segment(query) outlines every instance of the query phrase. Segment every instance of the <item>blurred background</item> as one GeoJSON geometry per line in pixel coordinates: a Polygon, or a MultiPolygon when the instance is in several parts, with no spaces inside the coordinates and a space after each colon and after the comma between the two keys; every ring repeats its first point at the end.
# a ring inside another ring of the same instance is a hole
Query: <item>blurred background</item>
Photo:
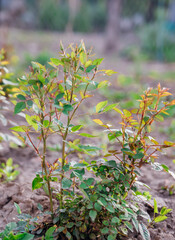
{"type": "Polygon", "coordinates": [[[36,0],[0,0],[0,47],[7,49],[7,57],[11,57],[11,62],[17,64],[15,70],[19,73],[26,69],[32,60],[38,61],[42,64],[46,64],[50,57],[55,57],[58,55],[59,43],[61,39],[65,46],[71,43],[79,43],[82,38],[87,47],[93,47],[97,56],[101,57],[105,57],[104,65],[119,72],[118,77],[119,81],[127,83],[132,80],[124,79],[120,75],[125,74],[132,78],[137,82],[145,79],[158,80],[173,79],[175,76],[174,64],[175,60],[175,0],[146,0],[142,1],[138,0],[36,0]]]}
{"type": "MultiPolygon", "coordinates": [[[[10,76],[10,81],[15,82],[17,78],[27,71],[31,61],[36,61],[46,65],[50,57],[57,57],[59,49],[60,39],[65,47],[72,43],[79,44],[82,38],[88,48],[93,47],[96,57],[103,58],[102,68],[110,69],[119,72],[110,78],[111,87],[99,91],[102,99],[106,98],[111,102],[119,102],[122,108],[133,108],[137,103],[138,96],[148,87],[156,87],[159,82],[165,87],[171,88],[171,92],[175,94],[175,0],[68,0],[0,0],[0,48],[5,48],[5,58],[9,60],[11,69],[14,74],[10,76]]],[[[170,135],[172,139],[175,139],[175,107],[172,107],[170,114],[171,119],[167,127],[159,128],[160,132],[170,135]]]]}
{"type": "Polygon", "coordinates": [[[175,0],[146,0],[142,1],[138,0],[37,0],[0,0],[0,14],[1,36],[1,46],[5,45],[7,42],[16,45],[15,40],[19,42],[21,51],[26,51],[23,42],[27,43],[27,37],[31,47],[27,48],[28,53],[34,54],[41,50],[46,50],[41,54],[43,58],[53,50],[51,41],[47,47],[41,44],[49,40],[48,31],[53,33],[50,37],[53,41],[53,45],[61,39],[63,33],[69,34],[66,38],[66,43],[78,40],[73,35],[78,34],[78,39],[82,38],[86,41],[86,37],[93,38],[87,40],[88,44],[96,45],[100,44],[97,50],[124,56],[122,57],[132,58],[136,50],[150,60],[155,60],[167,62],[175,62],[175,0]],[[37,46],[36,37],[41,45],[37,46]],[[46,31],[46,35],[42,34],[46,31]],[[93,41],[92,39],[98,37],[93,41]]]}

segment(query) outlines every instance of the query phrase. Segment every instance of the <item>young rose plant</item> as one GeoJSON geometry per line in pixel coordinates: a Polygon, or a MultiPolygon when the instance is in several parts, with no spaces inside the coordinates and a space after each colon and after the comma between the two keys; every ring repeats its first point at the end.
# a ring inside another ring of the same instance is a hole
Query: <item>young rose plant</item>
{"type": "MultiPolygon", "coordinates": [[[[55,234],[61,237],[67,236],[67,238],[84,239],[106,239],[111,240],[121,236],[127,237],[128,231],[140,233],[144,240],[150,240],[150,235],[147,228],[154,225],[154,223],[162,221],[166,219],[168,213],[172,210],[164,207],[159,212],[155,198],[153,208],[154,213],[153,220],[144,209],[141,203],[147,202],[151,197],[148,191],[141,192],[138,187],[140,185],[145,185],[138,180],[142,166],[151,165],[155,170],[159,171],[163,170],[175,176],[166,165],[156,162],[157,157],[156,152],[162,152],[163,149],[175,146],[173,142],[164,141],[163,143],[159,143],[150,135],[151,131],[151,127],[154,121],[163,121],[162,114],[166,114],[169,107],[175,104],[175,99],[170,102],[160,100],[170,95],[168,89],[162,88],[159,84],[157,90],[148,89],[141,97],[139,108],[129,111],[125,109],[122,111],[114,106],[112,108],[121,115],[121,129],[111,129],[108,124],[104,124],[100,119],[94,119],[95,122],[106,129],[108,133],[108,137],[113,146],[103,158],[90,163],[84,162],[73,167],[79,167],[79,171],[74,169],[69,177],[77,177],[79,181],[74,183],[74,187],[76,187],[82,192],[82,196],[73,197],[75,196],[70,194],[70,200],[66,200],[64,211],[59,211],[54,221],[57,227],[55,227],[55,234]],[[83,168],[92,174],[90,178],[83,168]],[[147,223],[142,219],[146,219],[147,223]]],[[[108,109],[106,100],[97,104],[96,109],[96,113],[103,113],[108,109]]]]}
{"type": "MultiPolygon", "coordinates": [[[[174,143],[166,142],[160,144],[150,135],[152,123],[156,120],[163,120],[162,114],[166,114],[167,108],[175,103],[175,101],[159,103],[161,98],[170,95],[167,89],[162,89],[158,86],[157,92],[150,89],[141,96],[139,108],[131,111],[126,110],[122,111],[116,108],[117,104],[107,105],[107,100],[96,105],[96,115],[113,109],[121,115],[121,129],[110,129],[109,125],[104,123],[99,119],[93,120],[108,131],[108,137],[113,146],[106,155],[96,160],[88,160],[95,152],[99,152],[99,146],[81,144],[80,137],[70,142],[69,133],[91,138],[90,134],[78,132],[84,125],[72,123],[82,102],[91,96],[89,92],[105,85],[106,81],[98,83],[94,80],[96,75],[102,73],[109,75],[115,73],[110,70],[98,70],[98,66],[103,59],[90,60],[90,54],[86,50],[83,43],[80,47],[71,47],[66,50],[61,46],[60,59],[52,58],[50,64],[54,69],[48,70],[39,63],[32,62],[31,72],[20,80],[20,91],[18,95],[19,102],[15,103],[15,114],[19,114],[24,116],[28,124],[12,128],[15,135],[32,146],[41,160],[42,171],[37,173],[32,185],[33,190],[42,187],[49,196],[52,221],[44,224],[43,230],[39,224],[29,230],[36,236],[42,236],[46,239],[102,239],[113,240],[120,237],[126,237],[129,231],[136,231],[141,234],[144,240],[149,240],[150,236],[147,227],[142,218],[146,218],[151,226],[155,222],[164,220],[170,209],[165,208],[158,214],[157,204],[154,200],[154,217],[152,221],[149,215],[143,209],[138,200],[149,199],[151,195],[147,192],[141,193],[138,188],[138,179],[140,168],[144,165],[150,164],[158,170],[162,170],[172,173],[166,165],[155,162],[155,153],[165,148],[174,146],[174,143]],[[59,136],[62,140],[61,155],[58,151],[58,158],[51,163],[47,158],[48,137],[59,136]],[[72,157],[76,152],[84,158],[73,161],[72,157]],[[59,204],[55,210],[53,205],[53,198],[59,199],[59,204]],[[52,189],[52,182],[56,182],[59,187],[52,189]]],[[[17,205],[18,212],[21,216],[21,212],[17,205]]],[[[31,223],[31,218],[26,222],[31,223]]]]}
{"type": "MultiPolygon", "coordinates": [[[[175,104],[175,99],[169,102],[163,99],[172,94],[165,88],[161,88],[160,83],[156,90],[148,89],[141,97],[138,101],[140,102],[139,108],[129,111],[125,109],[121,110],[117,108],[113,109],[121,115],[120,129],[111,129],[108,124],[104,124],[100,119],[94,119],[94,122],[107,129],[109,141],[113,143],[113,148],[107,152],[106,158],[113,156],[115,161],[123,170],[123,175],[121,179],[122,188],[124,189],[122,196],[122,200],[127,200],[129,196],[129,192],[132,192],[134,197],[128,201],[131,203],[134,199],[135,205],[139,206],[140,196],[149,197],[151,196],[147,193],[142,193],[138,190],[137,185],[141,184],[138,180],[138,176],[140,176],[140,170],[142,166],[151,165],[154,170],[159,171],[163,170],[175,177],[174,173],[163,163],[155,162],[158,157],[157,152],[160,153],[165,149],[171,147],[175,147],[175,143],[167,141],[160,143],[150,135],[151,131],[151,127],[154,121],[158,122],[160,121],[164,121],[163,115],[168,115],[168,108],[175,104]]],[[[164,216],[172,210],[164,208],[160,211],[160,216],[156,216],[158,212],[156,200],[154,200],[154,217],[152,222],[147,214],[144,213],[144,217],[147,215],[150,225],[154,222],[163,221],[168,217],[164,216]]],[[[146,229],[146,227],[142,222],[140,223],[135,219],[133,223],[134,226],[137,231],[139,230],[144,239],[150,239],[149,233],[146,229]]],[[[117,186],[120,186],[120,178],[113,172],[115,180],[117,181],[117,186]]],[[[136,211],[137,215],[143,216],[141,208],[139,211],[136,211]]],[[[128,220],[134,220],[132,214],[129,214],[128,220]]],[[[103,109],[99,110],[103,112],[103,109]]]]}
{"type": "MultiPolygon", "coordinates": [[[[102,61],[104,59],[96,59],[92,61],[90,58],[90,52],[87,52],[83,43],[82,43],[80,47],[71,47],[65,50],[61,44],[60,59],[52,58],[49,64],[52,66],[52,70],[48,70],[42,65],[33,61],[30,73],[20,79],[20,89],[17,97],[19,100],[18,102],[14,101],[15,106],[14,113],[25,117],[28,124],[11,128],[15,136],[16,136],[22,141],[32,146],[41,160],[42,171],[38,173],[33,181],[32,186],[32,190],[43,187],[47,194],[48,193],[50,201],[50,208],[52,215],[54,214],[53,205],[53,193],[51,187],[51,181],[60,183],[58,189],[55,189],[56,195],[59,200],[59,206],[62,210],[64,206],[64,197],[67,193],[67,189],[74,183],[71,179],[67,178],[65,174],[71,161],[69,157],[70,149],[66,152],[66,145],[70,145],[70,147],[88,154],[98,150],[100,148],[89,145],[83,145],[79,142],[78,146],[71,142],[67,143],[67,138],[70,133],[78,134],[78,130],[84,126],[82,125],[75,125],[71,123],[76,114],[79,107],[84,100],[93,96],[88,93],[107,84],[107,80],[99,83],[94,80],[97,74],[101,73],[108,75],[114,74],[112,70],[98,70],[98,66],[102,61]],[[58,158],[52,163],[48,163],[46,150],[48,145],[48,137],[55,135],[62,138],[62,145],[61,156],[58,152],[58,158]]],[[[91,135],[84,133],[80,133],[81,136],[89,137],[91,135]]],[[[114,105],[109,106],[111,109],[114,105]]]]}

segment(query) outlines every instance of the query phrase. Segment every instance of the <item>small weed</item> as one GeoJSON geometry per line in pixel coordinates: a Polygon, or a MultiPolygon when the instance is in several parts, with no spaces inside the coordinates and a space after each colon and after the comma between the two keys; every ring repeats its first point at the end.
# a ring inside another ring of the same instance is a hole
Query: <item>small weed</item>
{"type": "Polygon", "coordinates": [[[18,165],[13,165],[13,161],[10,157],[6,162],[7,163],[2,163],[0,169],[0,180],[4,181],[2,182],[7,182],[15,180],[18,175],[19,175],[19,171],[15,169],[19,168],[18,167],[18,165]]]}

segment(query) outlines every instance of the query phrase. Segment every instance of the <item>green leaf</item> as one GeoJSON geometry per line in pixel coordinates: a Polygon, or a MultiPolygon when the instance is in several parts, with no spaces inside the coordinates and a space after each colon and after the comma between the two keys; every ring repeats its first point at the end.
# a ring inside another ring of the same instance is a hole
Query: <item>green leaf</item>
{"type": "Polygon", "coordinates": [[[106,75],[110,76],[116,73],[118,73],[112,70],[104,70],[106,75]]]}
{"type": "Polygon", "coordinates": [[[116,238],[117,237],[113,235],[109,235],[107,239],[108,240],[115,240],[116,238]]]}
{"type": "Polygon", "coordinates": [[[38,202],[37,207],[41,212],[43,212],[43,206],[39,203],[38,202]]]}
{"type": "Polygon", "coordinates": [[[131,112],[125,109],[123,109],[123,112],[126,117],[131,117],[132,113],[131,115],[131,112]]]}
{"type": "Polygon", "coordinates": [[[81,169],[73,170],[72,174],[71,172],[71,177],[77,176],[76,177],[80,178],[80,180],[82,180],[82,176],[86,173],[85,172],[84,168],[81,169]]]}
{"type": "Polygon", "coordinates": [[[118,104],[114,104],[108,105],[108,106],[104,108],[103,112],[106,112],[111,110],[119,104],[117,103],[118,104]]]}
{"type": "Polygon", "coordinates": [[[55,65],[57,66],[62,65],[64,64],[61,62],[62,61],[56,58],[50,58],[51,62],[55,65]]]}
{"type": "Polygon", "coordinates": [[[69,189],[70,188],[72,184],[72,180],[68,179],[64,177],[62,180],[62,188],[65,189],[69,189]]]}
{"type": "Polygon", "coordinates": [[[160,212],[161,215],[165,215],[172,211],[172,209],[168,209],[165,207],[163,207],[160,212]]]}
{"type": "Polygon", "coordinates": [[[34,237],[34,235],[27,233],[20,233],[22,234],[18,234],[14,236],[14,240],[16,239],[17,240],[32,240],[34,237]]]}
{"type": "Polygon", "coordinates": [[[20,208],[18,204],[14,202],[14,204],[17,210],[17,213],[20,214],[22,213],[20,208]]]}
{"type": "Polygon", "coordinates": [[[75,168],[80,168],[90,165],[86,162],[82,163],[76,163],[72,166],[75,168]]]}
{"type": "Polygon", "coordinates": [[[97,202],[94,204],[94,208],[99,212],[102,210],[102,206],[98,203],[97,202]]]}
{"type": "Polygon", "coordinates": [[[73,108],[71,104],[65,104],[63,107],[63,113],[66,115],[68,115],[68,111],[69,112],[73,110],[73,108]]]}
{"type": "Polygon", "coordinates": [[[155,118],[155,120],[159,122],[163,122],[164,120],[163,116],[161,115],[156,115],[155,118]]]}
{"type": "Polygon", "coordinates": [[[91,65],[86,68],[86,73],[87,73],[91,72],[95,67],[96,69],[96,65],[91,65]]]}
{"type": "Polygon", "coordinates": [[[131,215],[135,217],[136,215],[132,209],[130,208],[126,208],[127,212],[131,215]]]}
{"type": "Polygon", "coordinates": [[[144,218],[148,220],[148,222],[151,222],[151,219],[149,214],[143,210],[140,210],[139,215],[144,218]]]}
{"type": "Polygon", "coordinates": [[[93,184],[94,180],[94,178],[88,178],[88,179],[83,181],[89,186],[91,186],[93,184]]]}
{"type": "Polygon", "coordinates": [[[92,138],[97,137],[90,134],[86,133],[85,133],[81,133],[78,135],[85,137],[92,138]]]}
{"type": "Polygon", "coordinates": [[[155,222],[159,222],[163,221],[167,219],[167,216],[159,216],[155,218],[154,221],[155,222]]]}
{"type": "Polygon", "coordinates": [[[144,154],[141,152],[136,153],[133,157],[135,159],[140,159],[144,157],[144,154]]]}
{"type": "Polygon", "coordinates": [[[121,215],[123,214],[119,215],[119,217],[121,220],[125,220],[129,221],[131,218],[131,216],[129,215],[121,215]]]}
{"type": "Polygon", "coordinates": [[[43,179],[40,177],[38,176],[34,178],[32,182],[32,190],[38,189],[42,187],[42,185],[43,179]]]}
{"type": "Polygon", "coordinates": [[[155,198],[154,199],[154,213],[158,213],[158,211],[157,202],[155,198]]]}
{"type": "Polygon", "coordinates": [[[110,166],[111,167],[116,168],[117,166],[116,161],[114,160],[109,160],[106,165],[110,166]]]}
{"type": "Polygon", "coordinates": [[[24,96],[21,94],[17,95],[17,98],[21,100],[26,100],[25,96],[24,96]]]}
{"type": "Polygon", "coordinates": [[[137,232],[138,232],[139,228],[139,223],[137,219],[133,218],[132,217],[132,222],[137,232]]]}
{"type": "Polygon", "coordinates": [[[72,239],[72,234],[71,236],[70,232],[67,231],[66,234],[66,236],[68,240],[72,239]]]}
{"type": "Polygon", "coordinates": [[[89,236],[90,239],[95,240],[96,240],[96,235],[94,233],[90,233],[89,236]]]}
{"type": "Polygon", "coordinates": [[[6,164],[8,167],[12,167],[13,163],[13,162],[12,158],[9,158],[6,163],[6,164]]]}
{"type": "Polygon", "coordinates": [[[28,85],[29,83],[32,87],[33,85],[33,87],[36,91],[38,89],[37,84],[40,84],[40,81],[31,79],[31,80],[28,81],[28,85]]]}
{"type": "Polygon", "coordinates": [[[34,69],[38,69],[46,71],[46,70],[45,66],[37,62],[32,61],[31,64],[32,62],[32,66],[34,69]]]}
{"type": "Polygon", "coordinates": [[[98,84],[98,88],[102,88],[108,86],[108,82],[109,81],[105,80],[103,81],[98,84]]]}
{"type": "Polygon", "coordinates": [[[82,52],[80,55],[80,60],[83,65],[87,62],[87,56],[85,52],[82,52]]]}
{"type": "Polygon", "coordinates": [[[49,120],[45,120],[43,121],[43,125],[46,129],[48,127],[50,123],[49,120]]]}
{"type": "Polygon", "coordinates": [[[14,230],[17,226],[16,222],[11,222],[6,225],[6,230],[8,227],[9,232],[10,231],[14,230]]]}
{"type": "Polygon", "coordinates": [[[93,119],[94,122],[102,126],[103,124],[103,122],[99,119],[93,119]]]}
{"type": "Polygon", "coordinates": [[[101,198],[98,199],[97,202],[104,207],[106,207],[107,203],[105,199],[101,197],[101,198]]]}
{"type": "MultiPolygon", "coordinates": [[[[62,109],[63,111],[63,107],[58,104],[54,104],[54,107],[61,111],[62,109]]],[[[68,112],[66,112],[66,115],[68,115],[68,112]]]]}
{"type": "Polygon", "coordinates": [[[127,228],[131,231],[133,232],[133,227],[131,223],[127,221],[124,222],[124,223],[127,228]]]}
{"type": "Polygon", "coordinates": [[[15,105],[14,114],[20,113],[22,110],[26,108],[26,103],[24,102],[20,102],[15,105]]]}
{"type": "Polygon", "coordinates": [[[11,128],[10,129],[17,132],[25,132],[25,130],[29,129],[25,126],[16,126],[11,128]]]}
{"type": "Polygon", "coordinates": [[[94,208],[93,203],[94,202],[90,202],[87,206],[87,209],[93,209],[94,208]]]}
{"type": "Polygon", "coordinates": [[[96,194],[92,194],[91,196],[90,194],[90,199],[92,202],[96,202],[98,197],[98,195],[96,194]]]}
{"type": "Polygon", "coordinates": [[[38,76],[37,76],[39,81],[44,85],[46,83],[46,79],[41,75],[43,74],[38,74],[38,76]]]}
{"type": "Polygon", "coordinates": [[[70,164],[67,164],[63,166],[64,173],[65,172],[66,172],[70,170],[70,164]]]}
{"type": "Polygon", "coordinates": [[[115,107],[114,110],[120,114],[123,115],[123,112],[119,109],[115,107]]]}
{"type": "Polygon", "coordinates": [[[95,221],[97,214],[98,213],[94,210],[90,210],[89,215],[93,223],[95,221]]]}
{"type": "Polygon", "coordinates": [[[115,209],[110,205],[108,205],[104,207],[110,212],[113,213],[115,212],[115,209]]]}
{"type": "Polygon", "coordinates": [[[169,167],[163,164],[161,164],[161,165],[166,172],[169,172],[169,167]]]}
{"type": "Polygon", "coordinates": [[[79,145],[79,148],[87,151],[94,151],[101,150],[101,148],[89,145],[79,145]]]}
{"type": "Polygon", "coordinates": [[[109,222],[110,223],[108,220],[104,220],[102,223],[104,224],[102,225],[109,226],[109,222]]]}
{"type": "Polygon", "coordinates": [[[107,105],[108,101],[104,101],[99,103],[96,105],[96,113],[102,112],[100,111],[107,105]]]}
{"type": "Polygon", "coordinates": [[[100,230],[102,234],[107,234],[109,232],[109,228],[105,227],[104,228],[100,230]]]}
{"type": "Polygon", "coordinates": [[[27,103],[27,104],[30,108],[31,106],[32,108],[33,102],[32,100],[28,100],[27,103]]]}
{"type": "Polygon", "coordinates": [[[84,189],[88,189],[89,188],[88,185],[83,182],[80,184],[80,188],[84,189]]]}
{"type": "Polygon", "coordinates": [[[60,93],[56,96],[55,101],[55,102],[62,98],[63,98],[64,94],[64,92],[62,93],[60,93]]]}
{"type": "Polygon", "coordinates": [[[67,229],[68,228],[72,228],[74,225],[74,223],[72,222],[70,222],[66,224],[67,229]]]}
{"type": "Polygon", "coordinates": [[[139,225],[139,231],[142,236],[144,240],[151,240],[149,231],[148,230],[146,226],[141,222],[139,225]]]}
{"type": "Polygon", "coordinates": [[[83,127],[83,125],[78,125],[74,126],[71,128],[72,132],[73,132],[77,131],[83,127]]]}
{"type": "Polygon", "coordinates": [[[64,231],[65,227],[60,227],[57,229],[57,233],[58,231],[59,233],[64,231]]]}
{"type": "Polygon", "coordinates": [[[94,65],[100,65],[104,58],[98,58],[100,59],[96,59],[91,63],[94,65]]]}
{"type": "Polygon", "coordinates": [[[57,227],[50,227],[46,232],[45,239],[48,240],[50,240],[48,239],[54,236],[52,236],[56,228],[57,227]]]}
{"type": "Polygon", "coordinates": [[[120,131],[115,131],[117,132],[109,133],[108,136],[109,141],[110,141],[117,138],[117,137],[122,136],[122,132],[120,131]]]}
{"type": "Polygon", "coordinates": [[[134,152],[133,152],[128,148],[122,148],[121,151],[125,154],[130,156],[134,156],[135,155],[134,152]]]}
{"type": "Polygon", "coordinates": [[[33,120],[35,119],[30,116],[26,114],[25,116],[26,118],[26,122],[27,120],[28,124],[32,126],[35,130],[36,132],[38,129],[38,124],[33,120]]]}
{"type": "Polygon", "coordinates": [[[113,217],[111,220],[112,223],[116,223],[119,224],[120,223],[120,219],[117,217],[113,217]]]}

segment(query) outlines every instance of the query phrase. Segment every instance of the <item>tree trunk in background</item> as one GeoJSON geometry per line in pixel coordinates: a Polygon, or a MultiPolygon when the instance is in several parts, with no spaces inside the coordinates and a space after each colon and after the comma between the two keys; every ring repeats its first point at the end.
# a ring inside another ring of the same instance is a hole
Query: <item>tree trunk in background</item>
{"type": "Polygon", "coordinates": [[[155,20],[155,12],[157,8],[158,4],[158,0],[150,0],[149,3],[148,9],[146,15],[146,22],[151,22],[155,20]]]}
{"type": "Polygon", "coordinates": [[[121,6],[122,0],[107,0],[107,17],[108,15],[106,30],[106,42],[105,51],[112,52],[117,50],[118,46],[118,42],[120,30],[120,18],[121,6]]]}
{"type": "Polygon", "coordinates": [[[72,32],[73,30],[73,22],[77,12],[78,12],[81,6],[81,0],[68,0],[69,10],[69,18],[68,23],[66,27],[66,32],[72,32]]]}

